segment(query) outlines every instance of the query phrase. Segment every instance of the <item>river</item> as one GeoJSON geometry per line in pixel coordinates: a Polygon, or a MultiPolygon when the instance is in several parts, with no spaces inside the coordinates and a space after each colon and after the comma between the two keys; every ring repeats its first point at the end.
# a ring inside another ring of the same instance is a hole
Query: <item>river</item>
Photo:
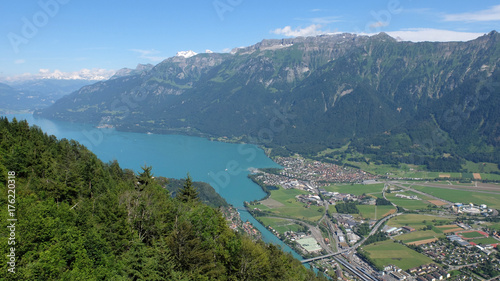
{"type": "Polygon", "coordinates": [[[302,257],[281,241],[251,216],[244,208],[243,202],[261,199],[266,195],[261,188],[247,177],[251,168],[268,168],[280,166],[267,157],[262,149],[250,144],[236,144],[213,141],[197,137],[178,135],[160,135],[123,132],[107,128],[95,128],[89,124],[72,123],[57,121],[34,117],[30,114],[14,114],[6,116],[11,120],[14,116],[19,120],[27,120],[30,125],[36,125],[48,134],[54,135],[59,139],[73,139],[84,145],[97,155],[102,161],[107,162],[117,160],[122,168],[132,169],[137,172],[145,165],[152,166],[154,175],[172,178],[185,178],[188,172],[194,181],[202,181],[211,184],[220,195],[229,203],[238,208],[242,221],[250,221],[261,233],[265,242],[277,244],[301,261],[302,257]]]}

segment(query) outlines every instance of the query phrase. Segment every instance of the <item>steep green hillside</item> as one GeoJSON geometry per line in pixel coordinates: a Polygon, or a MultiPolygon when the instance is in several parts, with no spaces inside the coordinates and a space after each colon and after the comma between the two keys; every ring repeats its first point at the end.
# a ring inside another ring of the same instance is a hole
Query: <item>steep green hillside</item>
{"type": "Polygon", "coordinates": [[[180,133],[232,138],[265,145],[283,153],[296,152],[312,155],[327,148],[334,148],[352,142],[351,150],[370,152],[372,158],[385,163],[402,162],[417,163],[452,162],[449,166],[453,168],[463,159],[500,163],[498,127],[500,123],[498,112],[500,48],[500,34],[493,32],[469,42],[423,43],[399,42],[383,33],[371,37],[346,34],[277,40],[265,40],[253,46],[234,50],[232,54],[203,54],[188,58],[173,57],[162,62],[149,71],[141,74],[122,77],[83,88],[38,114],[45,117],[98,124],[112,124],[120,130],[163,133],[180,133]]]}
{"type": "Polygon", "coordinates": [[[289,254],[285,254],[275,246],[252,242],[249,238],[240,235],[228,228],[225,220],[217,210],[201,203],[197,197],[189,196],[192,186],[185,183],[179,193],[185,195],[174,199],[152,175],[148,166],[140,174],[121,169],[117,162],[104,164],[93,154],[77,142],[46,135],[39,128],[31,127],[25,122],[0,118],[0,186],[2,193],[0,204],[4,207],[0,215],[0,246],[4,251],[1,264],[0,279],[4,280],[323,280],[303,266],[289,254]]]}

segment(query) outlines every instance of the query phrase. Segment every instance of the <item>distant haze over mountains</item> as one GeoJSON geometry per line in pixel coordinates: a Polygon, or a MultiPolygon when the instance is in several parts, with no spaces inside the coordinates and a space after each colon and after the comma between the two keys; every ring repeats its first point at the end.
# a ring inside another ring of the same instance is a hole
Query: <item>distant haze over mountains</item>
{"type": "Polygon", "coordinates": [[[93,81],[106,80],[113,76],[115,72],[114,70],[98,69],[83,69],[79,71],[71,72],[64,72],[57,70],[51,71],[48,69],[40,69],[38,74],[34,74],[28,73],[20,75],[8,77],[1,78],[0,81],[7,83],[13,83],[21,81],[36,80],[46,79],[67,80],[88,80],[93,81]]]}
{"type": "Polygon", "coordinates": [[[41,116],[62,120],[112,125],[122,130],[163,133],[181,133],[230,138],[263,144],[279,150],[313,154],[329,147],[336,147],[349,143],[359,150],[378,144],[379,150],[370,152],[384,154],[384,143],[398,148],[400,152],[382,161],[408,161],[400,150],[419,152],[439,159],[444,152],[451,159],[471,158],[481,154],[480,161],[500,161],[493,152],[498,150],[500,139],[499,89],[496,85],[500,80],[500,34],[493,32],[468,42],[401,42],[383,33],[372,36],[343,34],[264,40],[254,45],[235,49],[230,53],[181,54],[167,59],[153,67],[149,67],[88,86],[58,101],[51,107],[39,112],[41,116]],[[432,148],[423,153],[422,145],[430,140],[432,148]],[[474,152],[470,146],[471,140],[474,144],[474,152]]]}

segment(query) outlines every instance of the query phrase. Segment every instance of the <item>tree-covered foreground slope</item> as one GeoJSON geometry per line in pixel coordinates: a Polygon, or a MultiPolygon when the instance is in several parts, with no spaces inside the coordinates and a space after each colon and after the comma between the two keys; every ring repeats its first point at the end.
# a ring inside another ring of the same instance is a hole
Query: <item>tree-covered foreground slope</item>
{"type": "Polygon", "coordinates": [[[172,197],[152,176],[147,166],[140,174],[121,169],[117,162],[104,164],[91,152],[75,141],[63,139],[59,140],[42,132],[39,128],[31,127],[25,122],[0,118],[0,185],[2,192],[0,199],[0,248],[2,252],[0,279],[5,280],[319,280],[312,271],[308,270],[290,255],[284,253],[275,246],[253,241],[229,229],[223,217],[217,210],[202,203],[198,200],[189,180],[185,181],[176,198],[172,197]],[[8,171],[15,172],[15,192],[15,200],[8,196],[7,177],[14,175],[8,171]],[[15,252],[15,273],[9,272],[8,256],[15,252]],[[13,216],[9,216],[8,205],[12,211],[13,216]],[[6,227],[14,223],[16,229],[6,227]]]}

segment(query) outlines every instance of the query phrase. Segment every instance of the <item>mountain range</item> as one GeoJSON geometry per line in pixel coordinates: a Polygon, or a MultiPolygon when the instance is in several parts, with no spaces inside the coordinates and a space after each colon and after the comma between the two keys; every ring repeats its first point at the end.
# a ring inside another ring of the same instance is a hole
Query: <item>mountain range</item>
{"type": "Polygon", "coordinates": [[[231,53],[209,53],[168,58],[155,66],[83,87],[36,114],[44,117],[68,121],[111,125],[120,130],[159,133],[184,133],[261,144],[273,149],[274,154],[300,153],[313,156],[328,148],[336,148],[349,144],[349,149],[369,155],[371,160],[387,163],[440,163],[454,171],[463,159],[500,163],[500,99],[500,36],[495,30],[469,42],[401,42],[383,33],[372,36],[343,34],[273,40],[264,40],[252,46],[234,49],[231,53]]]}
{"type": "Polygon", "coordinates": [[[95,80],[73,79],[34,79],[32,80],[22,80],[14,82],[9,82],[9,84],[0,83],[0,95],[1,99],[0,108],[0,113],[19,112],[30,112],[36,109],[40,109],[50,105],[60,98],[77,90],[84,86],[98,82],[95,80]]]}

